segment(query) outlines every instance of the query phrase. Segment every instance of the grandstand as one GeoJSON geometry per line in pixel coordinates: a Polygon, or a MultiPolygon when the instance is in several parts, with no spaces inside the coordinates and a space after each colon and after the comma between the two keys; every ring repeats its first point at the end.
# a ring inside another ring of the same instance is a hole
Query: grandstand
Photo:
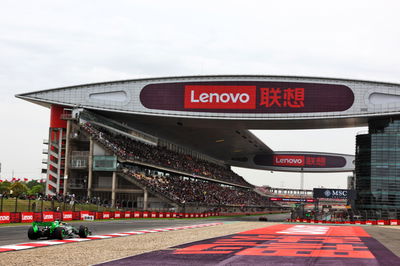
{"type": "Polygon", "coordinates": [[[260,198],[252,185],[230,170],[231,166],[274,171],[301,172],[350,172],[355,170],[355,188],[359,192],[354,206],[361,210],[370,210],[378,215],[385,213],[400,217],[399,183],[396,177],[398,164],[387,164],[387,158],[397,158],[399,149],[393,149],[393,145],[398,146],[400,127],[398,94],[400,85],[380,82],[310,77],[227,75],[223,76],[197,76],[154,78],[106,82],[51,89],[21,94],[16,97],[50,108],[51,112],[48,146],[47,173],[47,194],[65,194],[72,193],[90,198],[97,197],[108,199],[112,205],[125,205],[135,208],[185,208],[194,204],[200,206],[192,208],[266,208],[271,204],[264,200],[267,194],[260,198]],[[356,155],[308,151],[274,151],[251,133],[250,129],[313,129],[351,127],[369,126],[369,133],[358,135],[356,139],[356,155]],[[181,195],[176,189],[170,188],[178,184],[186,190],[191,186],[193,195],[181,195]]]}
{"type": "MultiPolygon", "coordinates": [[[[86,110],[71,114],[66,112],[60,115],[61,119],[68,121],[69,134],[65,133],[62,137],[70,155],[70,164],[64,164],[63,170],[69,172],[68,179],[63,179],[59,186],[59,192],[67,191],[79,198],[102,198],[109,199],[112,207],[128,208],[149,210],[154,209],[171,209],[204,211],[208,210],[239,211],[258,211],[278,206],[269,202],[267,197],[255,192],[253,186],[231,170],[229,166],[208,160],[206,156],[201,156],[191,152],[191,154],[168,149],[167,145],[161,146],[156,139],[142,133],[118,122],[86,110]]],[[[48,188],[50,193],[56,194],[58,189],[54,186],[48,188]]],[[[56,182],[55,178],[50,174],[50,180],[56,182]]],[[[57,171],[51,167],[50,173],[57,171]]]]}

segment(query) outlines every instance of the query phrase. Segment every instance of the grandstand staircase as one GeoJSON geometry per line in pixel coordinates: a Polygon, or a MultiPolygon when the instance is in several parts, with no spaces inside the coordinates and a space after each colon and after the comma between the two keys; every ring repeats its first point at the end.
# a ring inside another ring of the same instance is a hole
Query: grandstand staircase
{"type": "Polygon", "coordinates": [[[165,201],[173,205],[179,206],[179,203],[166,196],[161,193],[154,190],[144,185],[133,177],[119,170],[118,175],[128,181],[134,185],[139,187],[144,190],[146,189],[148,191],[152,194],[165,201]]]}

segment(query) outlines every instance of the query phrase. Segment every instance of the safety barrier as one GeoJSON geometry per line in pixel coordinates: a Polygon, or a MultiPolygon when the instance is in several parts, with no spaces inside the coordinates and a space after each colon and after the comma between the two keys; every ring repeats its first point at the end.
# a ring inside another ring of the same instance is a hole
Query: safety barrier
{"type": "Polygon", "coordinates": [[[191,214],[187,213],[165,212],[134,211],[126,211],[104,212],[80,211],[66,211],[58,212],[46,211],[44,212],[19,212],[15,213],[11,212],[4,212],[0,213],[0,223],[30,223],[35,221],[38,222],[48,222],[56,220],[68,221],[77,220],[93,220],[120,219],[124,218],[127,219],[150,218],[182,218],[207,217],[219,215],[216,213],[209,213],[191,214]],[[89,219],[85,217],[91,217],[89,219]]]}
{"type": "Polygon", "coordinates": [[[380,220],[376,220],[358,221],[360,220],[352,221],[326,221],[322,220],[304,219],[287,219],[287,222],[302,223],[326,224],[339,224],[368,225],[400,225],[400,220],[398,219],[380,220]]]}
{"type": "MultiPolygon", "coordinates": [[[[79,220],[96,220],[119,219],[135,219],[142,218],[140,219],[173,218],[201,218],[217,216],[228,216],[251,215],[256,215],[278,213],[273,211],[267,212],[245,212],[225,213],[215,212],[193,213],[162,212],[148,211],[113,211],[107,212],[79,211],[62,211],[58,212],[48,211],[42,212],[0,212],[0,223],[30,223],[35,221],[38,222],[48,222],[58,220],[66,221],[79,220]],[[84,218],[89,217],[91,218],[84,218]]],[[[395,222],[388,222],[384,221],[385,224],[392,224],[395,222]]],[[[397,220],[396,223],[400,224],[397,220]]],[[[376,222],[379,224],[380,221],[376,222]]]]}

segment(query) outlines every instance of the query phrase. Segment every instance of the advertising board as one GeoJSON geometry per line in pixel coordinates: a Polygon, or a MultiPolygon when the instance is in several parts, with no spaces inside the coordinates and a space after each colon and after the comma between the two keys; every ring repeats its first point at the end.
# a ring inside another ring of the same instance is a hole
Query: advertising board
{"type": "Polygon", "coordinates": [[[140,94],[140,100],[143,106],[150,109],[182,111],[197,112],[238,113],[295,113],[318,112],[331,112],[344,111],[350,108],[354,102],[354,95],[351,89],[347,86],[335,84],[295,82],[227,81],[218,81],[216,82],[164,83],[150,84],[144,87],[140,94]]]}
{"type": "Polygon", "coordinates": [[[321,188],[314,188],[313,191],[313,198],[328,198],[343,199],[347,199],[351,200],[356,199],[356,191],[354,190],[341,189],[321,188]]]}
{"type": "Polygon", "coordinates": [[[52,212],[44,212],[42,213],[43,217],[42,215],[43,219],[43,222],[49,222],[54,221],[54,213],[52,212]]]}
{"type": "Polygon", "coordinates": [[[293,167],[316,168],[340,168],[346,166],[346,160],[344,157],[336,155],[307,154],[297,153],[299,154],[260,154],[255,156],[253,160],[256,165],[268,166],[285,167],[293,167]]]}
{"type": "Polygon", "coordinates": [[[22,212],[21,215],[21,222],[24,223],[32,223],[34,219],[34,217],[33,212],[22,212]]]}
{"type": "Polygon", "coordinates": [[[10,223],[10,212],[0,212],[0,223],[10,223]]]}

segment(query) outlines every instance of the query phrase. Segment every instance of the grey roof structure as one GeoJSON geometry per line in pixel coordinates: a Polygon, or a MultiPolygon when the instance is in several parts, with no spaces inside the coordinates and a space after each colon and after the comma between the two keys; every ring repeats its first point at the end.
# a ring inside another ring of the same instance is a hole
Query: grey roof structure
{"type": "Polygon", "coordinates": [[[127,124],[141,131],[195,150],[230,165],[260,169],[283,171],[328,172],[350,171],[354,170],[354,156],[350,155],[323,153],[319,152],[309,153],[298,151],[283,152],[273,151],[248,130],[253,129],[312,129],[366,126],[369,119],[398,114],[400,110],[400,84],[341,79],[283,76],[225,75],[227,76],[195,76],[156,78],[118,81],[80,85],[19,94],[16,97],[47,107],[54,105],[86,109],[127,124]]]}

